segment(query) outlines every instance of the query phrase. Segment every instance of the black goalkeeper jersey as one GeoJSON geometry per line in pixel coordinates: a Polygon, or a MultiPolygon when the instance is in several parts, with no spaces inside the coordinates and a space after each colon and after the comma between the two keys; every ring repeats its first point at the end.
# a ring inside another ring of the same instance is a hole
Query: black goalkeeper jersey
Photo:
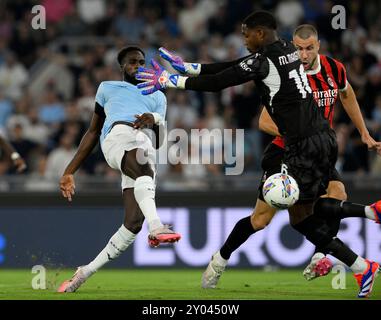
{"type": "Polygon", "coordinates": [[[209,69],[216,71],[219,64],[215,64],[210,67],[202,65],[200,76],[187,79],[185,87],[190,90],[211,91],[218,91],[228,87],[238,85],[253,80],[261,96],[263,104],[278,127],[281,134],[285,139],[286,145],[292,143],[328,127],[328,123],[321,114],[312,95],[312,91],[309,85],[307,77],[295,47],[289,41],[278,40],[259,51],[235,62],[230,67],[226,68],[227,64],[220,64],[227,69],[213,75],[204,75],[209,69]]]}

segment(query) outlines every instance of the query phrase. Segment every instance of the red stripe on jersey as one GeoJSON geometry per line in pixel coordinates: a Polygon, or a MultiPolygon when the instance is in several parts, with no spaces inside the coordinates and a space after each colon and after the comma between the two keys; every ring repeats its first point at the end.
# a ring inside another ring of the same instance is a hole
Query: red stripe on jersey
{"type": "Polygon", "coordinates": [[[285,148],[285,143],[284,138],[280,136],[277,136],[273,139],[272,143],[282,148],[285,148]]]}
{"type": "MultiPolygon", "coordinates": [[[[321,70],[318,74],[318,77],[320,81],[322,87],[324,91],[328,92],[331,88],[329,84],[328,83],[328,77],[332,74],[332,70],[325,56],[321,55],[320,54],[321,70]]],[[[324,117],[329,120],[329,121],[332,128],[333,117],[331,117],[331,108],[333,108],[333,104],[326,104],[324,107],[324,117]]]]}
{"type": "Polygon", "coordinates": [[[334,77],[333,73],[330,63],[328,61],[326,56],[322,55],[320,55],[321,67],[324,67],[328,76],[333,77],[331,78],[335,79],[335,75],[334,77]]]}
{"type": "Polygon", "coordinates": [[[337,84],[339,89],[344,89],[346,86],[347,81],[346,72],[344,65],[341,62],[329,57],[326,57],[328,63],[332,69],[332,74],[337,84]]]}
{"type": "Polygon", "coordinates": [[[337,61],[333,59],[326,56],[320,55],[321,58],[324,62],[324,66],[330,70],[329,75],[338,85],[340,83],[339,72],[339,66],[337,61]]]}
{"type": "MultiPolygon", "coordinates": [[[[310,86],[313,92],[315,92],[319,91],[319,89],[317,85],[316,81],[314,77],[310,75],[308,75],[308,78],[310,86]]],[[[317,99],[315,98],[315,94],[314,97],[316,101],[317,99]]]]}
{"type": "Polygon", "coordinates": [[[343,69],[343,66],[337,61],[324,55],[320,55],[323,62],[321,66],[325,69],[321,71],[324,77],[324,70],[325,70],[326,83],[329,84],[331,92],[335,92],[336,94],[329,106],[326,106],[326,111],[329,110],[326,116],[330,123],[331,127],[333,126],[334,106],[337,100],[339,93],[338,88],[339,90],[340,83],[341,73],[339,68],[343,69]]]}

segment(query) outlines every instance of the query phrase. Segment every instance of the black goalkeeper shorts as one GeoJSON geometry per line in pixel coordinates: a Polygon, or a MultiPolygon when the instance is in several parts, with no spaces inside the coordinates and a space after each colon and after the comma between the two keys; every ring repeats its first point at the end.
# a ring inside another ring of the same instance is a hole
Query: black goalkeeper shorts
{"type": "Polygon", "coordinates": [[[341,181],[341,177],[335,168],[335,164],[337,159],[337,148],[336,137],[334,131],[330,129],[329,130],[320,132],[287,147],[287,152],[282,148],[272,143],[267,146],[264,152],[261,165],[263,170],[263,174],[258,189],[258,197],[264,202],[263,191],[263,185],[267,178],[274,174],[281,172],[281,166],[283,162],[288,165],[288,171],[291,176],[295,178],[299,186],[300,194],[298,203],[310,202],[325,194],[329,181],[341,181]]]}
{"type": "Polygon", "coordinates": [[[284,158],[284,162],[288,167],[288,173],[297,181],[300,191],[298,203],[303,203],[315,201],[321,194],[322,190],[322,186],[326,188],[329,181],[338,179],[338,174],[335,168],[335,164],[337,160],[338,150],[335,133],[332,129],[328,129],[319,132],[309,137],[303,139],[293,144],[286,146],[284,158]]]}

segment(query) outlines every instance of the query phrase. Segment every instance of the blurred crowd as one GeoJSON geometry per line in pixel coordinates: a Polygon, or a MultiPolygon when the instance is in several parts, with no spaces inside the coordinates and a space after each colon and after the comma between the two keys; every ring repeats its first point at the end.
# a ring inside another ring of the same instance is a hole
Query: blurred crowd
{"type": "MultiPolygon", "coordinates": [[[[381,2],[368,0],[365,7],[358,1],[342,1],[346,11],[346,30],[334,30],[331,25],[333,2],[328,0],[251,1],[247,0],[48,0],[41,1],[24,0],[2,0],[0,4],[0,132],[27,161],[31,189],[44,178],[57,179],[73,155],[89,123],[94,107],[94,99],[97,88],[101,81],[122,79],[116,59],[117,50],[126,45],[138,45],[145,51],[147,63],[153,57],[158,57],[156,48],[163,46],[181,55],[185,61],[207,63],[233,60],[247,54],[241,38],[241,20],[255,9],[271,10],[277,18],[281,36],[291,40],[293,28],[302,23],[312,23],[318,28],[321,44],[321,52],[342,61],[346,67],[348,78],[355,91],[369,130],[376,139],[381,139],[381,2]],[[32,29],[34,15],[30,9],[37,4],[43,5],[46,11],[46,29],[32,29]]],[[[170,90],[166,92],[168,103],[167,115],[168,129],[181,128],[189,132],[193,128],[214,128],[245,129],[243,157],[245,164],[245,172],[259,172],[262,151],[271,138],[258,130],[258,117],[261,110],[260,101],[251,82],[214,94],[170,90]]],[[[338,102],[335,113],[335,124],[339,145],[339,157],[338,168],[340,172],[371,173],[381,175],[381,160],[368,150],[338,102]]],[[[172,173],[188,177],[200,177],[223,174],[224,164],[209,165],[162,165],[161,173],[172,173]]],[[[99,146],[80,170],[79,175],[113,176],[118,175],[107,166],[99,146]]],[[[0,175],[15,173],[3,156],[0,160],[0,175]]],[[[222,147],[214,145],[211,150],[222,147]]]]}

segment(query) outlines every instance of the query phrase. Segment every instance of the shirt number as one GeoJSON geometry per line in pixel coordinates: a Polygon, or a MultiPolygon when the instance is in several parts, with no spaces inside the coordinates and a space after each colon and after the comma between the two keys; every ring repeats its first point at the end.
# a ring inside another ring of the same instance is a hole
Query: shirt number
{"type": "Polygon", "coordinates": [[[300,65],[299,72],[295,69],[289,72],[289,77],[290,79],[294,79],[296,85],[303,98],[306,98],[307,92],[312,93],[312,91],[309,85],[306,73],[304,72],[303,65],[300,65]]]}

